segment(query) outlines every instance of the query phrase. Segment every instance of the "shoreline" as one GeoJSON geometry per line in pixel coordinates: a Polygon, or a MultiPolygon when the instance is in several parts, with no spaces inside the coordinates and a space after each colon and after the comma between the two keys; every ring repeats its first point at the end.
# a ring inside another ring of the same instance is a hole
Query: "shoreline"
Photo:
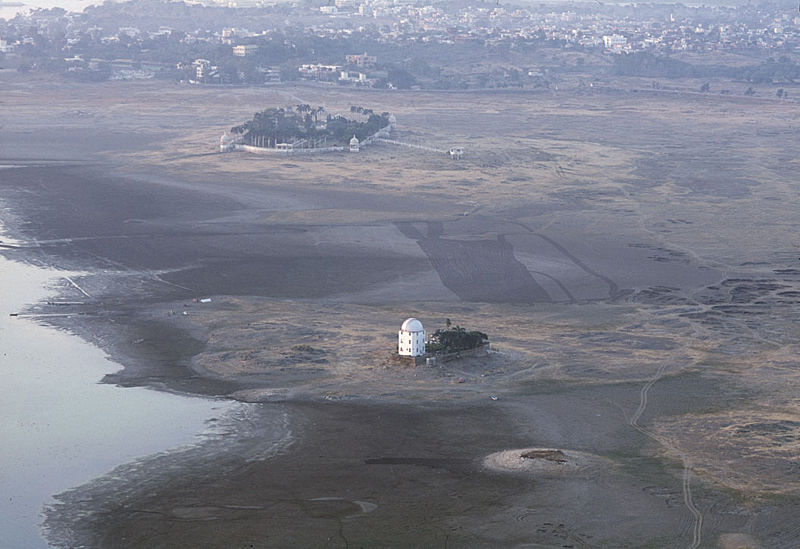
{"type": "MultiPolygon", "coordinates": [[[[174,396],[142,389],[125,390],[111,385],[96,385],[101,378],[123,368],[107,352],[71,331],[65,331],[40,318],[11,317],[4,309],[0,337],[7,388],[11,392],[0,407],[5,421],[0,430],[6,445],[0,486],[6,495],[2,507],[4,540],[17,546],[46,547],[39,526],[39,513],[44,506],[51,504],[58,493],[104,475],[119,463],[164,451],[202,444],[202,438],[208,435],[206,419],[216,409],[230,408],[231,404],[184,395],[179,402],[174,396]],[[46,407],[31,407],[31,401],[49,403],[46,407]],[[141,438],[140,428],[147,428],[148,436],[141,438]],[[171,418],[167,424],[162,423],[164,418],[171,418]]],[[[5,295],[3,305],[24,310],[36,310],[40,299],[54,294],[53,281],[64,275],[64,271],[50,269],[14,258],[0,257],[0,267],[6,292],[13,287],[14,295],[5,295]]],[[[12,242],[14,238],[3,232],[2,242],[12,242]]]]}
{"type": "MultiPolygon", "coordinates": [[[[190,292],[183,284],[194,285],[191,278],[173,284],[170,272],[127,268],[125,264],[107,259],[96,253],[65,253],[73,244],[92,243],[92,237],[47,239],[53,235],[21,231],[19,227],[38,207],[29,203],[16,224],[16,248],[0,251],[23,260],[81,270],[83,274],[60,287],[58,303],[37,312],[39,321],[71,333],[105,350],[124,368],[103,378],[103,382],[128,387],[144,386],[188,396],[208,396],[259,401],[273,391],[300,400],[372,400],[384,398],[401,401],[411,398],[441,400],[441,391],[450,391],[459,398],[480,400],[501,389],[491,382],[498,376],[477,377],[482,364],[488,370],[505,367],[509,361],[500,354],[462,361],[459,367],[469,373],[452,374],[445,368],[400,369],[396,372],[385,372],[387,356],[393,353],[394,342],[363,345],[346,354],[324,345],[328,357],[334,360],[329,369],[335,377],[317,384],[312,363],[307,384],[290,372],[273,380],[260,379],[245,371],[218,372],[197,360],[210,345],[207,337],[214,332],[205,318],[207,312],[223,312],[232,307],[253,309],[251,322],[260,322],[267,312],[257,311],[257,307],[282,308],[290,315],[292,309],[314,315],[319,301],[291,297],[276,301],[259,296],[213,295],[214,302],[208,305],[196,303],[198,293],[190,292]],[[387,394],[380,384],[399,383],[397,388],[387,394]],[[428,389],[416,388],[423,379],[436,384],[428,389]],[[337,384],[350,387],[345,395],[330,387],[337,384]],[[454,383],[464,375],[472,381],[460,387],[454,383]],[[373,373],[359,374],[366,363],[373,373]]],[[[391,313],[386,308],[360,307],[337,302],[336,293],[332,300],[322,299],[345,315],[357,315],[372,311],[378,315],[372,322],[406,313],[404,306],[391,313]]],[[[283,354],[290,353],[293,343],[301,343],[309,337],[309,328],[300,320],[282,337],[288,337],[283,354]]],[[[284,358],[280,355],[266,360],[264,374],[279,371],[269,364],[273,359],[279,365],[284,358]]],[[[109,247],[128,238],[111,233],[109,247]]],[[[104,233],[114,230],[102,228],[97,240],[103,246],[104,233]]],[[[88,178],[94,171],[80,169],[79,173],[88,178]]],[[[328,338],[327,329],[312,337],[328,338]]],[[[373,342],[382,337],[377,324],[378,331],[373,336],[373,342]]],[[[164,189],[174,192],[165,182],[160,182],[164,189]]],[[[367,328],[356,322],[359,329],[367,328]]]]}

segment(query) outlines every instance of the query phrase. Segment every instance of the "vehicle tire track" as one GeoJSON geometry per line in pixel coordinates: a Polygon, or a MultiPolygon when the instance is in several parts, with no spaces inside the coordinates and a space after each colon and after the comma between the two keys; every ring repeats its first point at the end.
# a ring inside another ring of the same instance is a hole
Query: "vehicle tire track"
{"type": "Polygon", "coordinates": [[[703,515],[695,505],[693,501],[691,489],[691,462],[688,460],[684,460],[684,469],[682,486],[684,503],[694,517],[693,533],[693,539],[690,549],[697,549],[701,541],[701,533],[703,522],[703,515]]]}
{"type": "Polygon", "coordinates": [[[553,281],[560,289],[564,293],[568,299],[570,304],[575,304],[575,298],[562,282],[553,276],[541,271],[532,270],[528,270],[533,274],[537,274],[541,276],[545,277],[553,281]]]}
{"type": "MultiPolygon", "coordinates": [[[[637,423],[648,406],[648,392],[657,381],[662,378],[668,366],[665,364],[659,367],[654,377],[645,384],[640,391],[640,403],[633,415],[628,420],[629,425],[638,431],[679,455],[684,465],[682,488],[684,503],[694,519],[692,531],[692,542],[689,548],[696,549],[700,545],[702,538],[703,515],[693,502],[691,490],[691,461],[675,448],[637,423]]],[[[589,274],[598,278],[606,283],[609,289],[609,297],[613,300],[620,295],[619,287],[613,280],[593,270],[572,254],[568,250],[552,239],[540,233],[523,223],[515,221],[514,223],[549,243],[577,266],[589,274]]]]}
{"type": "Polygon", "coordinates": [[[703,514],[694,503],[691,488],[691,477],[692,467],[691,460],[675,448],[651,432],[639,425],[639,420],[647,407],[648,399],[648,392],[657,381],[662,378],[668,365],[663,364],[658,369],[654,377],[645,384],[640,391],[640,403],[633,415],[628,420],[628,424],[638,431],[679,455],[684,467],[682,482],[682,492],[684,504],[692,515],[694,520],[692,528],[692,542],[689,546],[690,549],[697,549],[700,545],[702,538],[703,514]]]}
{"type": "Polygon", "coordinates": [[[517,221],[512,221],[512,223],[518,225],[534,235],[547,242],[581,269],[588,274],[602,280],[609,288],[608,292],[609,298],[613,300],[620,296],[621,292],[617,284],[610,278],[594,270],[553,239],[538,232],[524,223],[517,221]]]}
{"type": "Polygon", "coordinates": [[[503,234],[498,234],[495,239],[463,240],[443,238],[444,228],[442,222],[428,222],[426,235],[422,235],[420,231],[410,223],[397,223],[397,227],[407,237],[415,240],[440,278],[442,284],[465,301],[477,301],[493,303],[548,303],[553,301],[549,294],[536,280],[526,266],[516,258],[513,246],[503,234]]]}

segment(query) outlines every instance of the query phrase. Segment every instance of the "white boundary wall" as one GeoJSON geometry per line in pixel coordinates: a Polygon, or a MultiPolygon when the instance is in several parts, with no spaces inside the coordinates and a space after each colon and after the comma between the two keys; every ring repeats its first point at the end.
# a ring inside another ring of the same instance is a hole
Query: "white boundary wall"
{"type": "MultiPolygon", "coordinates": [[[[243,151],[251,153],[264,154],[280,154],[284,155],[325,153],[334,152],[343,152],[349,148],[339,146],[333,147],[312,148],[278,149],[274,148],[258,147],[241,143],[241,135],[230,139],[232,139],[226,150],[229,151],[243,151]]],[[[376,141],[384,141],[389,137],[396,126],[396,122],[390,122],[388,125],[369,136],[359,143],[361,147],[372,144],[376,141]]]]}

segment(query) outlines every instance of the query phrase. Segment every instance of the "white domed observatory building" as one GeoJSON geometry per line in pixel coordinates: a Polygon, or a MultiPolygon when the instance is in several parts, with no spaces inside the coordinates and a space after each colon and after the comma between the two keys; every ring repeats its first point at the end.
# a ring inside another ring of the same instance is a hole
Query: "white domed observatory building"
{"type": "Polygon", "coordinates": [[[422,356],[426,353],[426,333],[420,321],[414,318],[408,318],[402,325],[398,335],[398,353],[402,356],[409,356],[413,357],[422,356]]]}

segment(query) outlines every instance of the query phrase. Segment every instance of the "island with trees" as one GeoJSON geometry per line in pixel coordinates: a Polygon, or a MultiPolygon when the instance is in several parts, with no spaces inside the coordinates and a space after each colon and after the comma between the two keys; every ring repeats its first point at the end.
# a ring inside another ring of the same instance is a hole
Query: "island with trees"
{"type": "Polygon", "coordinates": [[[350,106],[350,112],[355,115],[352,119],[341,115],[326,113],[323,106],[313,107],[307,104],[285,107],[272,107],[256,113],[253,118],[230,129],[238,143],[260,148],[275,149],[288,146],[293,149],[304,148],[308,149],[338,147],[346,147],[354,136],[361,142],[389,128],[393,123],[393,117],[387,112],[377,113],[361,106],[350,106]]]}
{"type": "Polygon", "coordinates": [[[464,328],[457,325],[453,327],[449,319],[446,319],[446,329],[438,329],[430,336],[426,346],[426,353],[433,355],[445,355],[480,348],[488,344],[488,335],[479,331],[468,331],[464,328]]]}

